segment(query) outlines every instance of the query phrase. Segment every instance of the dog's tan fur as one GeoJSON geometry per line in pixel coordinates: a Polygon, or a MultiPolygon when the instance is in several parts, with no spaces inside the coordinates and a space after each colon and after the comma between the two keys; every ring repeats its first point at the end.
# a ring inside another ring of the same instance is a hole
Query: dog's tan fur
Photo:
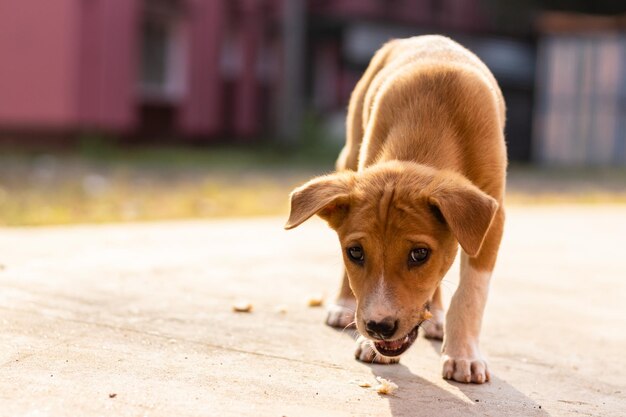
{"type": "Polygon", "coordinates": [[[353,320],[352,307],[355,311],[356,326],[362,335],[356,354],[361,359],[389,363],[398,359],[376,355],[364,327],[366,322],[392,317],[398,321],[394,337],[404,337],[420,321],[428,305],[434,317],[426,331],[427,337],[440,338],[445,333],[442,349],[443,376],[457,381],[482,383],[489,379],[487,365],[479,351],[479,335],[491,272],[494,268],[504,224],[503,198],[505,189],[506,152],[503,134],[505,115],[504,101],[494,77],[477,57],[448,38],[433,35],[390,41],[378,51],[352,94],[347,121],[347,142],[338,159],[336,173],[314,179],[293,191],[291,198],[291,212],[286,228],[294,228],[316,213],[337,231],[343,249],[346,272],[336,306],[329,312],[328,325],[345,326],[353,320]],[[444,328],[440,284],[455,258],[459,243],[462,249],[460,285],[452,299],[444,328]],[[430,257],[422,266],[407,266],[407,256],[414,247],[430,248],[430,257]],[[366,254],[363,265],[356,264],[347,257],[345,249],[359,244],[366,254]]]}

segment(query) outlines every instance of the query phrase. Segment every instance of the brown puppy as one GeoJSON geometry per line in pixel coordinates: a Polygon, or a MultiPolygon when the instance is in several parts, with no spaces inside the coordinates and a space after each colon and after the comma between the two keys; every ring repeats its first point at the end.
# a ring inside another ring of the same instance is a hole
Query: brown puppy
{"type": "Polygon", "coordinates": [[[316,178],[293,191],[287,229],[294,228],[315,214],[325,219],[338,234],[343,251],[346,274],[336,305],[329,311],[327,324],[342,327],[355,322],[361,336],[357,342],[357,359],[392,364],[414,342],[419,326],[432,315],[432,320],[424,324],[427,337],[442,338],[443,377],[457,381],[483,383],[489,379],[487,364],[479,349],[479,336],[491,273],[495,264],[504,224],[503,201],[507,160],[503,133],[505,114],[503,98],[494,77],[477,57],[450,39],[440,36],[422,36],[388,42],[375,55],[352,95],[347,120],[347,142],[337,161],[337,173],[316,178]],[[456,257],[458,245],[462,248],[460,282],[447,314],[444,332],[440,283],[456,257]]]}

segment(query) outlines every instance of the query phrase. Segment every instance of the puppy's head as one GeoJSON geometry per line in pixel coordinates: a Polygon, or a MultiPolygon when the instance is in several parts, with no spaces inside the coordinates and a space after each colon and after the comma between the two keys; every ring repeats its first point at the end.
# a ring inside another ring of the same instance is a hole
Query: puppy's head
{"type": "Polygon", "coordinates": [[[325,219],[338,234],[350,285],[357,301],[356,324],[360,333],[373,340],[377,351],[386,356],[396,356],[404,352],[415,341],[418,327],[428,315],[428,304],[435,290],[453,262],[459,244],[470,256],[478,253],[497,208],[497,202],[462,176],[448,171],[440,171],[409,162],[392,161],[376,165],[361,172],[346,171],[315,178],[292,192],[290,217],[285,227],[290,230],[316,214],[325,219]]]}

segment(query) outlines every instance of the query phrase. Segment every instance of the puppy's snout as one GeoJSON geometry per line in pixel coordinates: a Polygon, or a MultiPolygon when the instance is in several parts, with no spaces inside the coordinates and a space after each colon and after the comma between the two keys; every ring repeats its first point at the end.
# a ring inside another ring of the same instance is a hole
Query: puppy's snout
{"type": "Polygon", "coordinates": [[[391,337],[396,331],[398,326],[398,321],[391,317],[387,317],[380,321],[376,321],[370,320],[366,322],[366,330],[368,334],[372,337],[380,339],[387,339],[391,337]]]}

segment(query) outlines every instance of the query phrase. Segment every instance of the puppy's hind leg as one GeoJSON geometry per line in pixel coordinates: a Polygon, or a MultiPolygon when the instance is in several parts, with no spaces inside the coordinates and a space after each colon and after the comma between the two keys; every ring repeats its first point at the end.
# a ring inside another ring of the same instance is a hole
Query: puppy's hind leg
{"type": "Polygon", "coordinates": [[[443,340],[444,332],[444,326],[445,312],[443,304],[441,289],[441,284],[435,291],[431,300],[429,309],[432,315],[432,317],[422,325],[425,337],[429,339],[443,340]]]}
{"type": "Polygon", "coordinates": [[[354,318],[355,320],[356,301],[351,289],[350,289],[346,272],[344,270],[341,288],[335,303],[328,305],[327,312],[326,324],[332,327],[341,328],[351,328],[355,327],[354,318]]]}
{"type": "MultiPolygon", "coordinates": [[[[353,91],[350,100],[347,118],[347,134],[346,143],[336,162],[336,171],[348,170],[358,171],[358,158],[364,134],[363,110],[365,97],[373,79],[384,66],[397,41],[392,40],[386,44],[376,53],[367,69],[353,91]]],[[[354,326],[354,314],[356,307],[356,300],[349,286],[347,274],[344,269],[343,279],[340,292],[335,303],[329,306],[326,322],[329,326],[342,328],[354,326]]]]}
{"type": "MultiPolygon", "coordinates": [[[[347,273],[344,268],[341,287],[335,303],[328,305],[327,312],[326,324],[332,327],[340,328],[355,327],[354,323],[356,306],[356,301],[349,284],[347,273]]],[[[360,139],[354,139],[350,140],[350,134],[348,142],[341,152],[336,163],[336,167],[337,171],[348,170],[357,170],[357,158],[358,146],[360,143],[360,139]],[[354,142],[358,142],[355,147],[354,142]]]]}

